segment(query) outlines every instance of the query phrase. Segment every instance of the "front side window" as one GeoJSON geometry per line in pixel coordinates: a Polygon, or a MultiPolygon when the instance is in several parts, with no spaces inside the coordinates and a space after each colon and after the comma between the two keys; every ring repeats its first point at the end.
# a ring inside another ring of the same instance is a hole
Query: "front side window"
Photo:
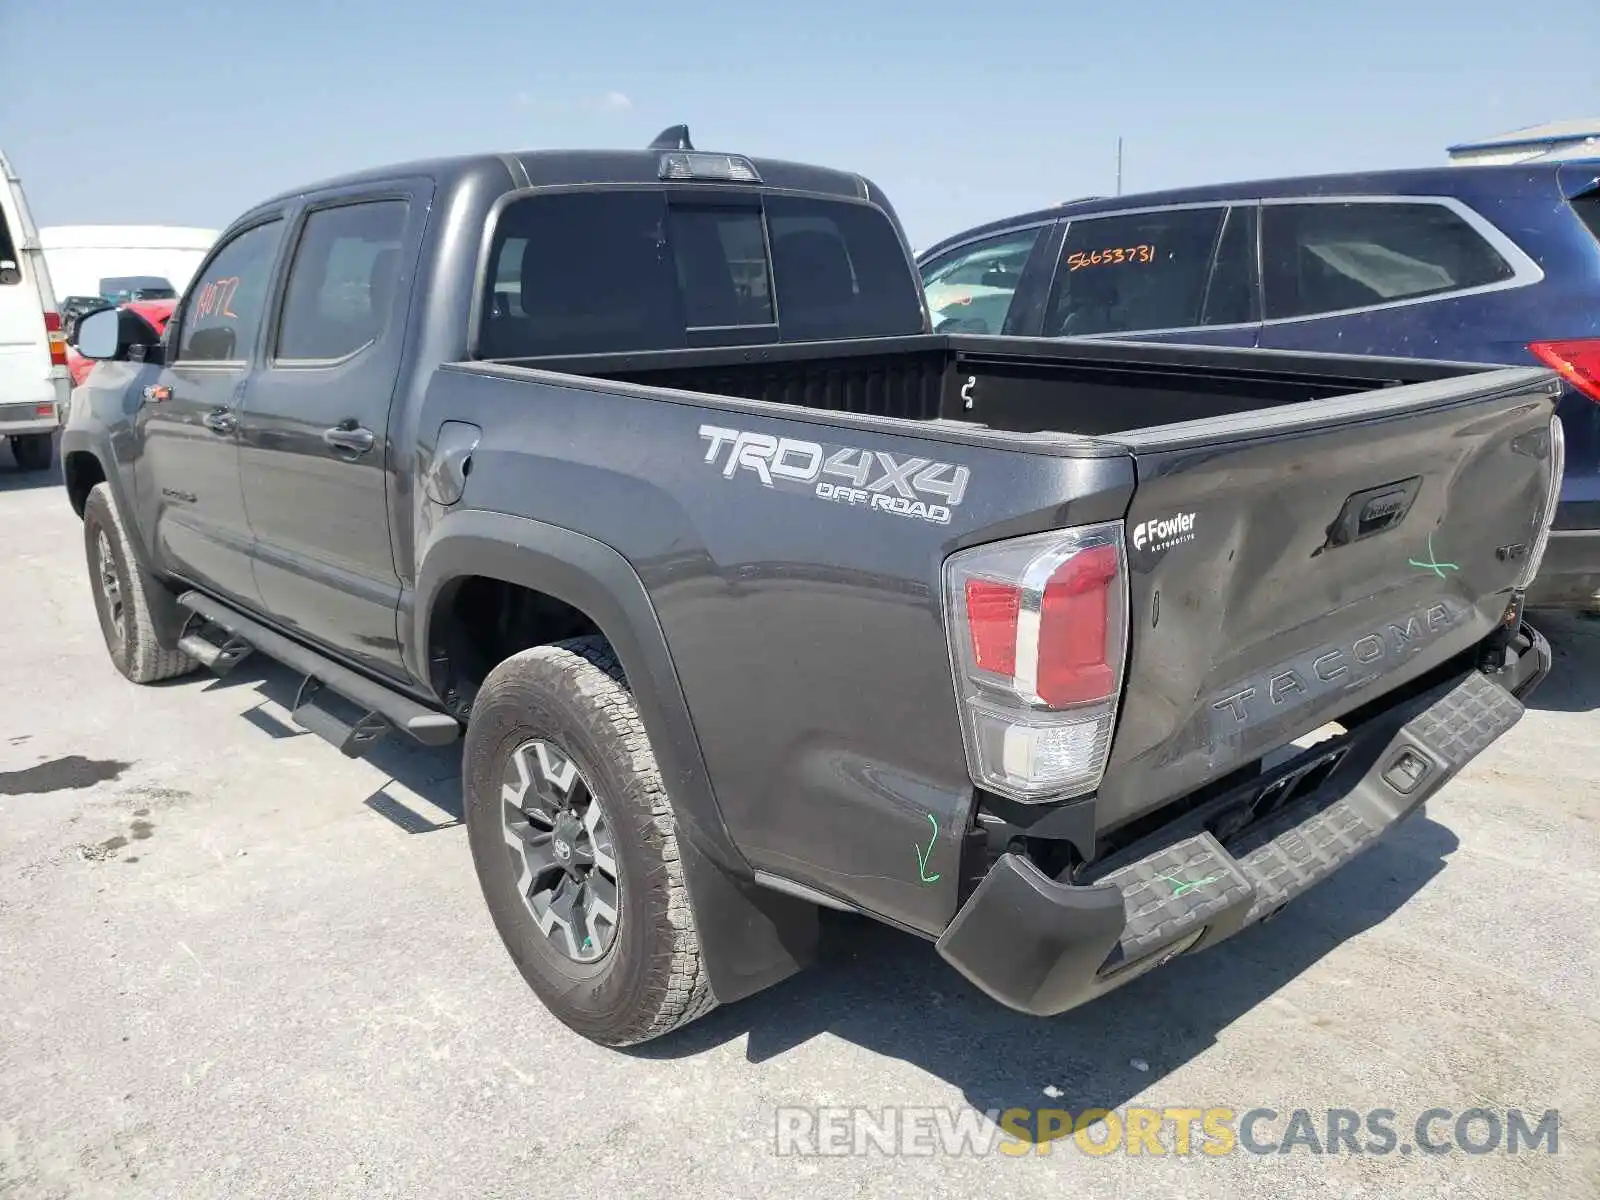
{"type": "Polygon", "coordinates": [[[213,257],[195,286],[189,291],[179,331],[179,361],[219,362],[248,360],[262,317],[283,221],[274,219],[238,234],[213,257]]]}
{"type": "Polygon", "coordinates": [[[1045,326],[1046,335],[1066,337],[1193,327],[1204,324],[1204,303],[1213,255],[1226,210],[1221,206],[1157,211],[1073,220],[1067,230],[1055,276],[1045,326]]]}
{"type": "Polygon", "coordinates": [[[1427,202],[1343,203],[1268,204],[1261,209],[1265,316],[1282,319],[1348,310],[1496,283],[1511,278],[1514,269],[1463,217],[1442,204],[1427,202]]]}
{"type": "Polygon", "coordinates": [[[621,190],[530,196],[508,204],[497,223],[482,306],[478,354],[488,359],[681,348],[689,344],[714,344],[724,335],[734,342],[808,340],[918,333],[922,327],[921,309],[902,246],[892,224],[876,209],[851,203],[753,194],[672,202],[666,192],[621,190]]]}
{"type": "Polygon", "coordinates": [[[1024,270],[1041,233],[1042,227],[1008,233],[971,243],[925,264],[921,270],[922,284],[935,332],[961,332],[983,334],[1002,334],[1024,270]]]}
{"type": "Polygon", "coordinates": [[[309,213],[291,264],[275,358],[279,360],[330,360],[344,358],[373,343],[383,331],[393,304],[408,209],[403,199],[348,204],[309,213]]]}

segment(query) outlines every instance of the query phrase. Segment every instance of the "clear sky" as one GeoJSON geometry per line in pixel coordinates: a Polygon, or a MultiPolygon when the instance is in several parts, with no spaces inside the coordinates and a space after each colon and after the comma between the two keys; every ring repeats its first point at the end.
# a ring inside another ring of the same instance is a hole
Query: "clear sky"
{"type": "Polygon", "coordinates": [[[698,146],[857,169],[885,187],[918,247],[971,224],[1080,195],[1114,190],[1116,137],[1125,138],[1124,192],[1267,175],[1439,163],[1448,144],[1558,118],[1600,116],[1600,0],[1101,0],[1095,3],[1031,0],[808,0],[768,6],[756,0],[595,0],[554,6],[531,0],[161,0],[154,2],[0,0],[0,144],[23,179],[39,224],[148,222],[221,226],[265,195],[357,167],[436,154],[568,146],[642,146],[664,126],[686,120],[698,146]]]}

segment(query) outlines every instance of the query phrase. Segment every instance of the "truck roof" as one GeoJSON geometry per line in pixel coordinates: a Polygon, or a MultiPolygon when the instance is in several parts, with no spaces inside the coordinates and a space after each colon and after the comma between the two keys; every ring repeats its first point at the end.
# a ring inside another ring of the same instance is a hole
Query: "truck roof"
{"type": "MultiPolygon", "coordinates": [[[[417,176],[432,178],[445,190],[487,175],[501,178],[509,174],[514,187],[659,183],[660,161],[666,147],[637,150],[555,149],[518,151],[432,158],[376,167],[331,178],[283,192],[255,207],[280,203],[311,191],[417,176]]],[[[875,187],[862,176],[848,171],[739,154],[735,151],[713,151],[718,154],[734,154],[754,164],[764,186],[885,202],[875,187]]]]}

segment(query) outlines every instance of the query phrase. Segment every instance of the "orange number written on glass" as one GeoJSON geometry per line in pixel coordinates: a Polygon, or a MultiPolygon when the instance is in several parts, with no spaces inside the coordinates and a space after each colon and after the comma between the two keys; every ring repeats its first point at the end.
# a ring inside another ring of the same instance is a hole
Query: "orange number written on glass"
{"type": "Polygon", "coordinates": [[[238,276],[220,278],[205,284],[198,298],[196,308],[196,319],[202,320],[211,315],[218,315],[229,318],[237,318],[237,314],[231,310],[231,301],[240,281],[238,276]]]}
{"type": "Polygon", "coordinates": [[[1066,262],[1070,272],[1092,266],[1131,263],[1151,263],[1155,256],[1155,247],[1151,244],[1142,244],[1134,246],[1103,249],[1090,252],[1078,251],[1068,256],[1066,262]]]}

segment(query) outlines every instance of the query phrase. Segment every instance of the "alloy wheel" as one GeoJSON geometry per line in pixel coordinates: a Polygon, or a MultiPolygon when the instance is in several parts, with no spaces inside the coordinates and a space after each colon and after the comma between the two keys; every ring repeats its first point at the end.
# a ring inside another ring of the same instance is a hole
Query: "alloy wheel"
{"type": "Polygon", "coordinates": [[[551,742],[530,739],[510,754],[502,784],[502,819],[504,839],[520,872],[516,889],[539,930],[559,953],[578,964],[591,964],[603,957],[614,943],[621,912],[620,882],[611,828],[597,796],[572,759],[551,742]]]}
{"type": "Polygon", "coordinates": [[[126,611],[116,561],[107,531],[102,528],[97,531],[95,547],[96,573],[99,593],[106,612],[114,644],[112,649],[120,651],[125,640],[126,611]]]}

